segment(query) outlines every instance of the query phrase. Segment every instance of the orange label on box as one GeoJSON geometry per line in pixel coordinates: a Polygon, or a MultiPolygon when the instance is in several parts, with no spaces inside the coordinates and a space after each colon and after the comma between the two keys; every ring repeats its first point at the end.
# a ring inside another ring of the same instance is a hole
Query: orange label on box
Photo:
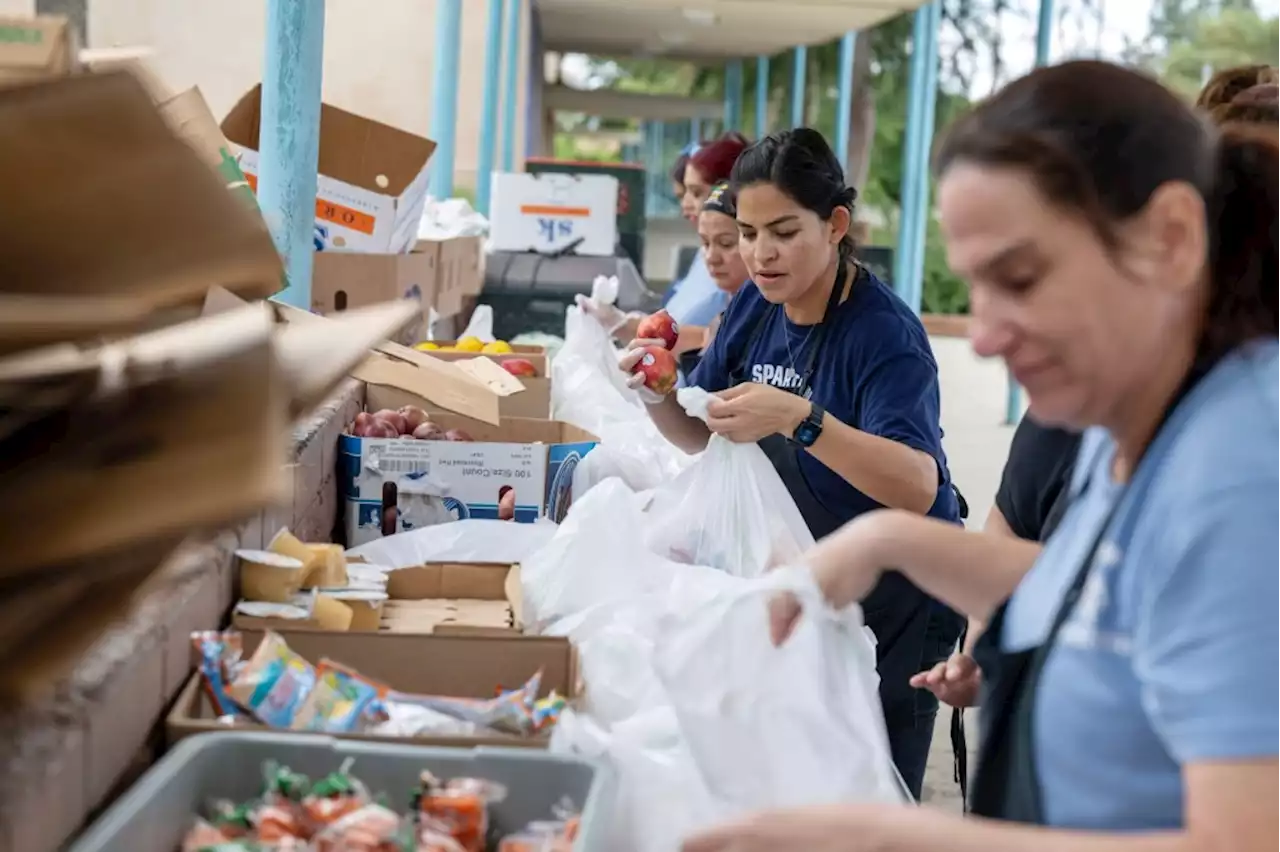
{"type": "Polygon", "coordinates": [[[552,205],[522,205],[519,212],[525,215],[571,217],[578,217],[585,218],[591,215],[590,209],[583,207],[564,207],[552,205]]]}
{"type": "MultiPolygon", "coordinates": [[[[316,219],[330,222],[367,235],[373,235],[376,217],[333,202],[317,198],[316,203],[316,219]]],[[[253,174],[245,174],[246,179],[251,189],[256,193],[257,187],[257,177],[253,174]]]]}

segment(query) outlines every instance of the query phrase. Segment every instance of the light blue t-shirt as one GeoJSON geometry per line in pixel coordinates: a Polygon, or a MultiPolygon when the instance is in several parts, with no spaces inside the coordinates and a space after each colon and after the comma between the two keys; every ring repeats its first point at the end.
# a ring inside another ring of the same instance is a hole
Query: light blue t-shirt
{"type": "Polygon", "coordinates": [[[728,305],[733,295],[718,288],[696,305],[686,311],[684,316],[679,322],[683,325],[694,327],[708,327],[714,318],[722,313],[728,305]]]}
{"type": "Polygon", "coordinates": [[[669,290],[663,306],[677,323],[698,325],[687,318],[689,312],[707,299],[720,291],[718,286],[706,267],[704,254],[700,248],[683,279],[674,283],[669,290]]]}
{"type": "MultiPolygon", "coordinates": [[[[1146,488],[1139,487],[1141,472],[1120,504],[1079,601],[1045,664],[1034,713],[1034,742],[1045,820],[1054,826],[1107,830],[1175,829],[1183,825],[1182,765],[1195,762],[1276,756],[1280,736],[1277,673],[1280,666],[1280,629],[1277,618],[1280,442],[1277,349],[1275,340],[1248,346],[1225,359],[1191,391],[1165,427],[1186,418],[1146,488]]],[[[1007,612],[1001,643],[1005,650],[1022,650],[1041,644],[1062,597],[1121,490],[1109,474],[1115,446],[1103,431],[1086,432],[1071,487],[1073,502],[1036,564],[1018,587],[1007,612]]]]}

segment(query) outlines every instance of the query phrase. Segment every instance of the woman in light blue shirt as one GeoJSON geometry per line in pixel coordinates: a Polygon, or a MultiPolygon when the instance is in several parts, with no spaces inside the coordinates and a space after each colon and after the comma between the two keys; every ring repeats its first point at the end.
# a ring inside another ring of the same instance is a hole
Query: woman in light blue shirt
{"type": "MultiPolygon", "coordinates": [[[[1034,71],[961,119],[939,151],[939,210],[950,265],[972,285],[974,352],[1004,358],[1042,422],[1086,430],[1069,489],[1067,513],[1045,546],[979,533],[895,511],[866,514],[817,545],[808,563],[830,603],[841,606],[863,597],[884,569],[894,567],[927,591],[989,624],[976,652],[984,674],[981,752],[968,817],[924,809],[845,805],[753,817],[687,841],[686,852],[802,849],[903,852],[1266,852],[1277,847],[1280,633],[1277,622],[1280,440],[1277,351],[1277,151],[1275,130],[1211,126],[1152,79],[1106,63],[1073,62],[1034,71]]],[[[795,598],[781,597],[770,609],[775,639],[783,642],[801,613],[795,598]]]]}

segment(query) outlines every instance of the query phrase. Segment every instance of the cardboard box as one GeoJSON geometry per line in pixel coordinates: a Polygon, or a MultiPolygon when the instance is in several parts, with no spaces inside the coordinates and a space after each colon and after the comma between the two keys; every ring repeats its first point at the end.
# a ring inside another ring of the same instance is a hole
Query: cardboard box
{"type": "Polygon", "coordinates": [[[78,47],[75,32],[69,20],[62,16],[40,16],[30,17],[0,16],[0,86],[21,84],[68,75],[78,69],[78,47]]]}
{"type": "MultiPolygon", "coordinates": [[[[523,637],[435,635],[402,635],[382,633],[334,633],[296,630],[279,632],[293,650],[314,664],[327,657],[400,691],[458,697],[492,698],[496,688],[515,688],[526,682],[535,672],[542,670],[541,695],[554,691],[570,699],[580,694],[577,656],[570,642],[562,637],[523,637]]],[[[183,689],[166,721],[166,735],[170,745],[187,736],[227,728],[217,720],[195,674],[183,689]]],[[[467,747],[486,745],[546,748],[548,737],[524,738],[497,734],[478,737],[392,738],[351,735],[342,737],[467,747]]],[[[263,634],[249,630],[243,633],[246,654],[255,649],[263,634]]]]}
{"type": "MultiPolygon", "coordinates": [[[[524,391],[501,396],[499,404],[499,412],[502,417],[519,418],[550,419],[552,389],[548,371],[548,360],[544,346],[512,345],[512,354],[479,354],[471,352],[451,351],[446,349],[426,350],[429,355],[443,361],[455,363],[465,363],[482,357],[499,364],[505,361],[516,359],[527,360],[534,368],[536,375],[532,377],[518,377],[524,391]]],[[[456,341],[435,341],[440,347],[451,347],[456,345],[456,341]]],[[[437,411],[438,407],[426,406],[427,411],[437,411]]]]}
{"type": "Polygon", "coordinates": [[[6,276],[0,287],[0,354],[46,343],[80,339],[195,317],[210,287],[221,286],[244,298],[263,298],[278,291],[283,274],[280,258],[260,216],[229,196],[224,185],[168,127],[138,80],[125,72],[84,75],[0,90],[0,181],[5,187],[6,276]]]}
{"type": "Polygon", "coordinates": [[[491,239],[493,251],[554,253],[563,250],[586,256],[612,257],[615,253],[618,237],[616,213],[619,183],[615,177],[606,175],[496,173],[492,176],[491,239]]]}
{"type": "Polygon", "coordinates": [[[406,299],[418,302],[425,329],[435,297],[439,279],[438,252],[432,250],[420,251],[416,249],[409,254],[382,254],[326,251],[315,253],[312,286],[312,310],[325,315],[341,312],[355,307],[398,299],[406,299]]]}
{"type": "MultiPolygon", "coordinates": [[[[433,141],[323,103],[321,108],[315,233],[318,248],[393,254],[408,251],[415,241],[427,193],[428,175],[426,166],[436,146],[433,141]]],[[[238,147],[240,166],[255,189],[259,170],[261,94],[260,84],[244,95],[223,120],[220,128],[227,139],[238,147]]]]}
{"type": "Polygon", "coordinates": [[[256,198],[227,141],[202,94],[196,86],[159,101],[160,112],[175,133],[192,147],[205,163],[221,177],[228,190],[246,207],[261,214],[256,198]]]}
{"type": "Polygon", "coordinates": [[[519,566],[506,564],[464,563],[430,563],[395,570],[389,573],[387,591],[391,598],[383,612],[383,630],[402,633],[518,635],[524,630],[519,566]]]}
{"type": "Polygon", "coordinates": [[[484,280],[484,265],[483,238],[475,235],[442,240],[421,240],[418,245],[418,250],[425,251],[433,247],[439,258],[440,277],[434,303],[437,312],[442,318],[455,316],[463,312],[465,299],[480,294],[484,280]]]}
{"type": "Polygon", "coordinates": [[[499,499],[508,487],[516,491],[515,521],[532,522],[541,516],[561,521],[571,505],[573,473],[578,463],[596,445],[596,438],[570,425],[552,421],[504,417],[496,427],[443,411],[432,416],[444,429],[463,428],[476,440],[472,442],[421,441],[397,439],[367,439],[344,434],[339,443],[340,487],[343,495],[347,546],[354,547],[381,537],[383,518],[394,511],[396,531],[405,531],[421,525],[468,518],[497,518],[499,499]],[[448,493],[442,500],[445,518],[424,509],[418,484],[428,481],[446,486],[448,493]]]}
{"type": "MultiPolygon", "coordinates": [[[[157,103],[161,104],[173,97],[174,93],[164,82],[155,70],[151,62],[155,53],[151,48],[143,46],[83,48],[78,51],[79,64],[91,73],[104,73],[114,71],[126,71],[136,76],[157,103]]],[[[218,123],[210,117],[216,129],[218,123]]]]}

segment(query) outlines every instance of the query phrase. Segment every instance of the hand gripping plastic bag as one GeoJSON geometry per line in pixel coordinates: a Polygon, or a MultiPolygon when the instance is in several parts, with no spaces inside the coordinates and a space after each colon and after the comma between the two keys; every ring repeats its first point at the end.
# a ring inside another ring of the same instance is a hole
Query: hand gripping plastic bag
{"type": "MultiPolygon", "coordinates": [[[[645,527],[649,548],[678,562],[713,567],[739,577],[755,577],[776,566],[797,562],[815,542],[795,503],[767,457],[756,444],[736,444],[720,435],[712,435],[705,452],[677,477],[655,491],[645,527]]],[[[711,395],[698,387],[679,390],[679,401],[690,414],[705,420],[711,395]]]]}
{"type": "Polygon", "coordinates": [[[695,610],[667,613],[654,650],[655,671],[671,702],[697,768],[723,818],[759,809],[843,802],[903,802],[903,794],[891,758],[878,695],[874,648],[863,627],[858,606],[836,614],[825,603],[808,570],[785,568],[725,590],[695,610]],[[769,639],[767,600],[782,588],[799,595],[805,610],[792,637],[779,649],[769,639]]]}

